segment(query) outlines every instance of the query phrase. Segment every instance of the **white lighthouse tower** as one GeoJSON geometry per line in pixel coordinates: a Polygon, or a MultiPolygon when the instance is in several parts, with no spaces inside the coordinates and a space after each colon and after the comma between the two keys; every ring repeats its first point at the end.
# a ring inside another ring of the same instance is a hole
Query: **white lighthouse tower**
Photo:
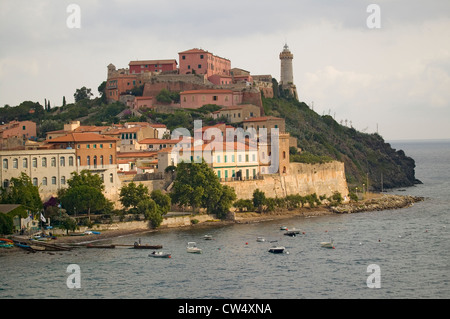
{"type": "Polygon", "coordinates": [[[283,50],[280,54],[281,65],[280,82],[279,84],[281,89],[285,91],[287,90],[288,94],[292,96],[297,99],[298,99],[297,89],[294,83],[293,76],[293,54],[291,53],[287,44],[286,43],[283,50]]]}

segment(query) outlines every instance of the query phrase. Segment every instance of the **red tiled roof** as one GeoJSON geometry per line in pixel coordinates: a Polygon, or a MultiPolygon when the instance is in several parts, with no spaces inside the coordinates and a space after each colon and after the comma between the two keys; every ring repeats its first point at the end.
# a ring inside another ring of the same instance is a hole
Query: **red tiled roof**
{"type": "Polygon", "coordinates": [[[161,139],[151,138],[146,138],[148,139],[144,139],[138,142],[140,144],[176,144],[180,141],[178,140],[161,139]]]}
{"type": "Polygon", "coordinates": [[[94,133],[79,133],[71,132],[73,133],[68,133],[67,135],[54,138],[50,140],[47,140],[47,143],[55,143],[76,142],[98,142],[119,141],[116,138],[98,134],[94,133]]]}
{"type": "Polygon", "coordinates": [[[174,59],[165,59],[161,60],[150,60],[134,61],[130,61],[129,65],[133,65],[154,64],[173,64],[173,63],[177,64],[177,61],[174,59]]]}
{"type": "Polygon", "coordinates": [[[129,158],[146,157],[152,157],[157,156],[157,152],[118,152],[117,154],[117,158],[129,158]]]}

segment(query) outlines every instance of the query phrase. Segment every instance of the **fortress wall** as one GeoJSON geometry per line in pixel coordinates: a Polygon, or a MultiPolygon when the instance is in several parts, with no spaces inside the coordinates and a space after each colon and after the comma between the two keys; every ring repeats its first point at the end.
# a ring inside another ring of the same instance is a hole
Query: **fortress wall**
{"type": "Polygon", "coordinates": [[[238,199],[251,199],[253,195],[254,190],[258,189],[264,192],[267,197],[284,197],[297,194],[304,196],[315,193],[319,196],[323,195],[330,196],[335,192],[340,192],[343,197],[348,196],[348,189],[345,174],[344,163],[334,161],[334,162],[322,164],[313,164],[290,163],[289,173],[285,175],[264,175],[264,180],[223,182],[222,184],[229,186],[235,189],[238,199]]]}

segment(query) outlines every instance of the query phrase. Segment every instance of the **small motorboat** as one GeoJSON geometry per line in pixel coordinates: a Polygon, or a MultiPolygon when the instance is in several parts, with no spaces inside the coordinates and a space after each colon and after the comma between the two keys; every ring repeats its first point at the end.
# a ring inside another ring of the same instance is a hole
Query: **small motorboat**
{"type": "Polygon", "coordinates": [[[160,252],[153,251],[150,255],[149,253],[149,257],[162,258],[171,258],[171,254],[169,253],[165,253],[160,251],[160,252]]]}
{"type": "Polygon", "coordinates": [[[196,253],[201,254],[202,252],[203,251],[199,248],[197,246],[195,242],[188,242],[187,248],[187,252],[190,253],[196,253]]]}
{"type": "Polygon", "coordinates": [[[321,243],[321,247],[326,248],[328,248],[335,249],[334,244],[334,242],[332,241],[328,242],[321,242],[320,245],[321,243]]]}
{"type": "Polygon", "coordinates": [[[203,239],[204,237],[204,240],[211,240],[214,238],[210,235],[204,235],[203,239]]]}
{"type": "Polygon", "coordinates": [[[280,230],[288,230],[287,226],[282,226],[281,225],[280,230]]]}
{"type": "Polygon", "coordinates": [[[266,241],[264,237],[257,237],[257,242],[265,242],[266,241]]]}
{"type": "Polygon", "coordinates": [[[279,254],[284,253],[285,249],[285,247],[283,246],[274,246],[276,247],[271,247],[269,250],[270,253],[279,254]]]}

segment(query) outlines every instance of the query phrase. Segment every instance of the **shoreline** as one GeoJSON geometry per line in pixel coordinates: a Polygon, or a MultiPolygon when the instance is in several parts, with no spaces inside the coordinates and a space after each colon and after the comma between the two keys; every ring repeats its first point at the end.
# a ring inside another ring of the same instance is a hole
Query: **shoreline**
{"type": "MultiPolygon", "coordinates": [[[[370,194],[367,199],[361,201],[342,204],[335,207],[321,206],[314,208],[301,208],[294,210],[281,210],[269,213],[256,213],[252,212],[238,213],[234,213],[234,220],[208,221],[189,226],[169,227],[164,227],[156,229],[125,229],[107,230],[103,231],[98,235],[72,236],[62,236],[53,241],[47,242],[56,245],[61,244],[67,246],[81,247],[85,244],[103,241],[120,237],[151,232],[181,229],[185,227],[208,227],[235,224],[242,224],[257,223],[267,221],[288,219],[294,217],[301,217],[308,218],[313,217],[367,212],[400,209],[412,206],[417,202],[423,201],[424,197],[419,197],[407,195],[379,194],[370,194]]],[[[26,253],[31,253],[18,247],[0,249],[0,256],[15,251],[23,251],[26,253]]],[[[8,236],[10,237],[21,238],[17,236],[8,236]]]]}

